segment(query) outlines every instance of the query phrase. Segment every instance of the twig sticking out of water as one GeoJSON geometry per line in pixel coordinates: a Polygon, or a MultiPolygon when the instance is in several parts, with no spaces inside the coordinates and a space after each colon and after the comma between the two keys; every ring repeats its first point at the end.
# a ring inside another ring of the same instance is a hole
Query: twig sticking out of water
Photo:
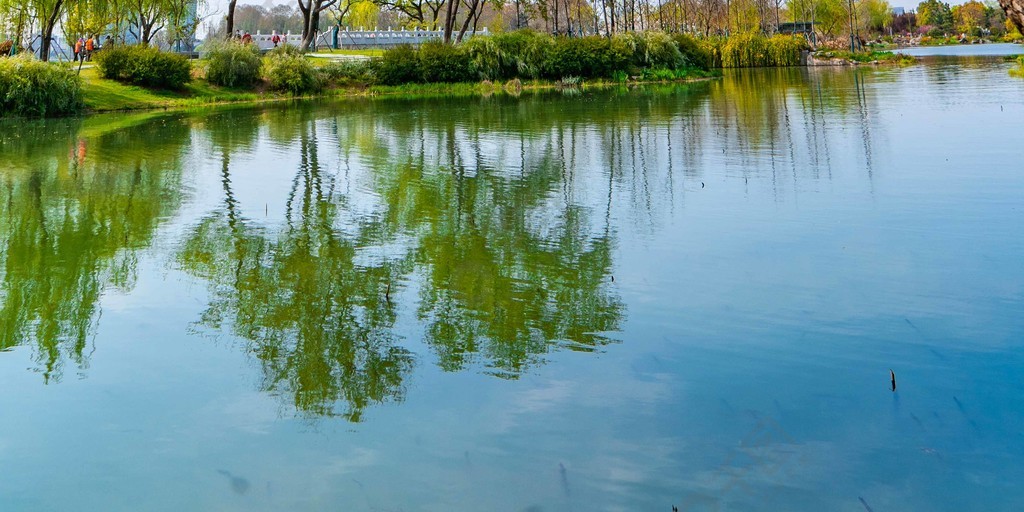
{"type": "Polygon", "coordinates": [[[895,392],[896,390],[896,380],[895,375],[892,369],[890,369],[892,391],[895,392]]]}
{"type": "Polygon", "coordinates": [[[868,504],[862,497],[858,497],[858,498],[867,512],[873,512],[873,510],[868,504]]]}
{"type": "Polygon", "coordinates": [[[387,283],[387,287],[385,293],[385,297],[387,304],[391,304],[390,296],[391,282],[387,283]]]}

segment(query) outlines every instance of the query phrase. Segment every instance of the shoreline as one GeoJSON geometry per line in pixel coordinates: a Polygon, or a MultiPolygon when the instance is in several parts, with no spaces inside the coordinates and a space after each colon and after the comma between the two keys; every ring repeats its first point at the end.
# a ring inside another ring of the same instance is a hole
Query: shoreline
{"type": "MultiPolygon", "coordinates": [[[[609,80],[589,80],[570,86],[551,81],[537,80],[522,82],[516,88],[499,82],[489,84],[485,81],[479,82],[406,84],[395,86],[355,86],[330,88],[316,94],[306,95],[296,95],[259,91],[251,91],[244,93],[229,91],[219,100],[216,96],[168,97],[159,95],[176,95],[181,93],[147,90],[133,86],[128,86],[109,80],[102,80],[125,88],[146,90],[158,99],[149,99],[126,101],[121,106],[94,108],[88,106],[90,95],[87,84],[84,89],[87,107],[80,115],[70,117],[90,117],[105,114],[124,114],[163,111],[185,111],[193,109],[237,105],[255,105],[294,101],[345,99],[406,96],[411,97],[486,97],[501,94],[515,97],[522,93],[567,89],[587,90],[624,86],[629,87],[641,85],[668,84],[686,84],[712,80],[722,77],[720,73],[705,77],[696,77],[674,80],[634,80],[626,82],[617,82],[609,80]]],[[[0,120],[19,119],[11,117],[0,120]]]]}

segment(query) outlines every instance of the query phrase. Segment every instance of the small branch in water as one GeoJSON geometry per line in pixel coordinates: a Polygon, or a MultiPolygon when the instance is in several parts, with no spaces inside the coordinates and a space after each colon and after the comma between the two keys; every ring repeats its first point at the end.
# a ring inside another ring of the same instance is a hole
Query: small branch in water
{"type": "Polygon", "coordinates": [[[868,512],[873,512],[873,510],[868,504],[862,497],[858,497],[858,498],[866,510],[868,512]]]}
{"type": "Polygon", "coordinates": [[[895,392],[896,390],[896,382],[895,375],[892,369],[890,369],[892,391],[895,392]]]}
{"type": "Polygon", "coordinates": [[[387,304],[391,304],[390,296],[391,282],[387,283],[387,287],[385,293],[385,297],[387,304]]]}

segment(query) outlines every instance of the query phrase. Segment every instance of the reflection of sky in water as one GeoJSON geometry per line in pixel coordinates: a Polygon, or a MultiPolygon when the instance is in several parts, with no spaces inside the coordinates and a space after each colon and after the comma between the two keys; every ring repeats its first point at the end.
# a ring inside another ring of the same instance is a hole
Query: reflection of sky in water
{"type": "MultiPolygon", "coordinates": [[[[98,255],[83,271],[103,286],[80,366],[61,347],[62,375],[43,386],[39,345],[21,338],[0,354],[0,501],[6,510],[1012,510],[1024,497],[1014,483],[1022,476],[1020,366],[1024,181],[1016,167],[1023,132],[1024,88],[1006,75],[1007,63],[944,64],[897,69],[747,71],[677,92],[596,93],[570,98],[348,102],[314,108],[157,118],[181,144],[149,157],[164,178],[139,196],[155,206],[133,224],[137,238],[127,246],[114,235],[79,241],[98,255]],[[332,337],[296,333],[300,327],[269,314],[244,335],[231,327],[244,314],[217,264],[232,257],[221,251],[209,266],[191,268],[181,262],[203,219],[229,230],[229,211],[266,252],[245,262],[262,272],[261,293],[284,296],[297,288],[277,261],[292,233],[316,233],[311,254],[323,262],[324,231],[300,231],[304,220],[337,235],[338,248],[351,247],[352,272],[378,279],[370,270],[401,261],[392,268],[393,319],[373,292],[354,286],[338,301],[352,301],[356,318],[374,307],[384,314],[385,342],[410,351],[411,367],[398,371],[400,394],[368,401],[357,423],[295,410],[294,391],[305,384],[267,381],[276,368],[260,358],[261,339],[323,341],[334,348],[332,337]],[[506,324],[487,324],[487,303],[511,309],[538,296],[523,276],[543,276],[542,291],[596,289],[596,296],[620,302],[622,318],[606,331],[546,340],[539,314],[561,321],[550,332],[570,333],[570,319],[588,328],[596,321],[542,308],[527,309],[527,330],[508,312],[506,324]],[[437,344],[426,326],[443,313],[479,309],[461,318],[470,326],[510,329],[485,332],[462,353],[437,344]],[[597,241],[611,242],[607,269],[564,275],[597,241]],[[455,232],[480,242],[448,268],[438,260],[454,240],[434,235],[455,232]],[[485,275],[487,250],[522,274],[464,281],[464,276],[485,275]],[[133,255],[132,278],[115,287],[117,255],[133,255]],[[211,302],[227,304],[221,328],[208,315],[211,302]],[[426,311],[423,304],[439,290],[456,290],[426,311]],[[503,332],[528,333],[513,343],[499,343],[503,332]],[[887,389],[892,367],[901,386],[895,395],[887,389]],[[524,357],[518,372],[501,357],[524,357]],[[229,155],[228,188],[222,170],[229,155]]],[[[22,199],[25,172],[44,160],[53,176],[121,176],[97,189],[129,196],[131,178],[115,166],[76,169],[59,163],[68,153],[66,142],[25,161],[5,142],[7,191],[22,199]]],[[[102,139],[89,119],[67,137],[86,139],[94,156],[111,159],[135,138],[102,139]]],[[[45,199],[85,193],[42,181],[45,199]]],[[[18,277],[10,253],[2,275],[6,284],[18,277]]],[[[98,212],[120,212],[122,204],[95,203],[98,212]]]]}

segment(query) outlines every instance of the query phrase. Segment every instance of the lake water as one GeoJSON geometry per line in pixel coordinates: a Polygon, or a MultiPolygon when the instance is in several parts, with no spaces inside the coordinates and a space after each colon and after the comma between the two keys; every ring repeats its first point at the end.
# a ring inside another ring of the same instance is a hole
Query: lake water
{"type": "Polygon", "coordinates": [[[997,57],[1019,55],[1024,54],[1024,45],[1005,43],[953,45],[899,48],[897,52],[919,57],[975,57],[980,56],[997,57]]]}
{"type": "Polygon", "coordinates": [[[527,511],[667,510],[1010,511],[1024,507],[1024,167],[1024,81],[1008,76],[1009,62],[965,61],[892,68],[759,70],[692,85],[480,98],[347,101],[4,125],[0,141],[0,507],[4,511],[527,511]]]}

